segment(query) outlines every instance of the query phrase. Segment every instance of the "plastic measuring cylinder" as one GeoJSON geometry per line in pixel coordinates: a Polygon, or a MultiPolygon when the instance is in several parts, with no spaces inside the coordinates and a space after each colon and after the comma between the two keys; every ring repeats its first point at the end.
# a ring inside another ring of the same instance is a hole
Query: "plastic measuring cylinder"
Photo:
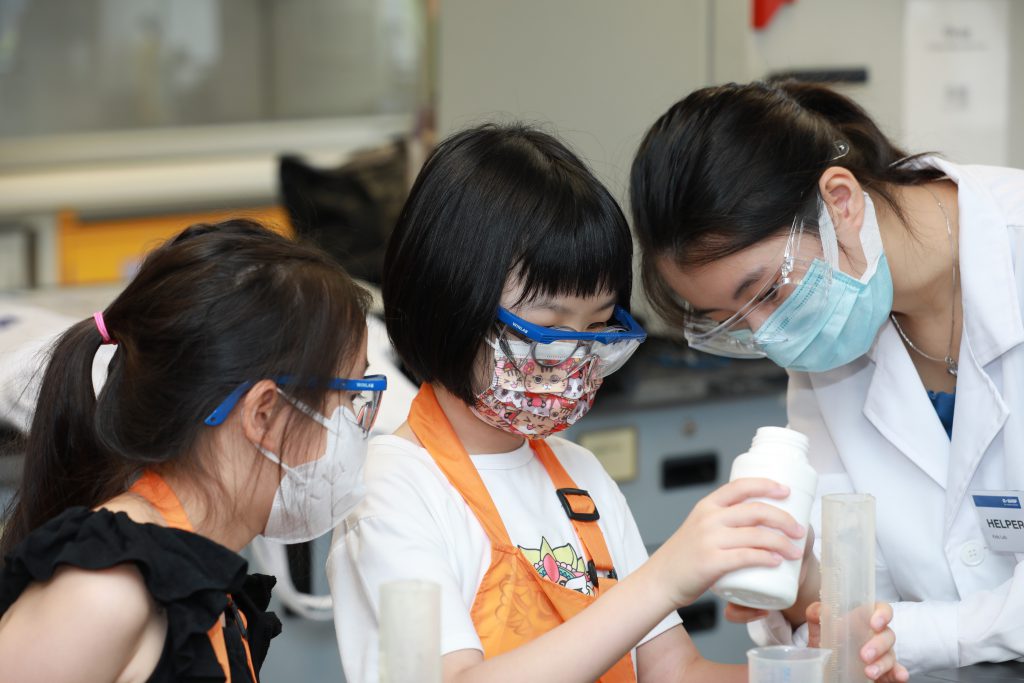
{"type": "Polygon", "coordinates": [[[835,494],[822,497],[821,582],[821,646],[834,651],[826,670],[828,683],[857,683],[869,681],[864,672],[865,665],[858,653],[871,637],[870,618],[874,610],[875,594],[875,499],[869,494],[835,494]]]}
{"type": "Polygon", "coordinates": [[[434,582],[418,580],[406,580],[386,583],[381,586],[380,596],[379,659],[379,679],[381,683],[441,683],[442,678],[440,644],[440,586],[434,582]]]}
{"type": "Polygon", "coordinates": [[[806,648],[787,646],[770,646],[751,649],[747,653],[749,669],[748,677],[749,683],[823,683],[824,668],[830,653],[828,649],[806,648]]]}
{"type": "MultiPolygon", "coordinates": [[[[816,491],[817,475],[807,460],[808,438],[801,433],[790,429],[777,427],[762,427],[757,431],[749,451],[734,460],[729,481],[750,477],[767,478],[788,486],[791,494],[785,499],[754,499],[785,510],[799,523],[807,527],[816,491]]],[[[713,592],[730,602],[753,608],[776,610],[791,607],[797,599],[799,576],[802,559],[783,561],[778,567],[754,567],[737,570],[722,577],[712,588],[713,592]]],[[[806,537],[793,542],[803,548],[806,537]]]]}

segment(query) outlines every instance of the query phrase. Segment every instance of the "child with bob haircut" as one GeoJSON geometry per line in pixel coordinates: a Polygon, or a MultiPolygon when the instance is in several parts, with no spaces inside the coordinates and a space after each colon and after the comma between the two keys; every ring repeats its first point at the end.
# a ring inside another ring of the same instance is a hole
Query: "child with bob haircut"
{"type": "Polygon", "coordinates": [[[379,586],[395,579],[424,579],[441,585],[441,646],[445,681],[619,682],[636,681],[746,681],[746,667],[714,664],[701,658],[674,610],[695,600],[722,574],[742,567],[778,565],[784,558],[799,558],[804,550],[794,544],[805,532],[789,515],[764,503],[743,502],[752,497],[785,498],[789,491],[772,481],[751,479],[729,483],[700,502],[680,528],[650,559],[623,495],[590,451],[555,436],[587,414],[605,377],[625,363],[646,336],[629,314],[633,242],[622,212],[610,194],[569,150],[548,134],[523,126],[485,125],[456,134],[440,144],[420,173],[394,232],[385,260],[383,295],[387,327],[398,355],[422,384],[407,421],[395,433],[372,441],[366,469],[367,498],[336,532],[329,563],[342,660],[348,681],[377,681],[379,586]]]}

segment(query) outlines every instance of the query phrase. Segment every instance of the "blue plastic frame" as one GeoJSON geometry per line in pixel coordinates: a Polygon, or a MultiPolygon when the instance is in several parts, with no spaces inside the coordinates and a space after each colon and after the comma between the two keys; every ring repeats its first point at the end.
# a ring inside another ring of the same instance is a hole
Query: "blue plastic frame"
{"type": "Polygon", "coordinates": [[[617,332],[581,332],[569,330],[560,330],[533,324],[515,315],[503,307],[498,307],[498,320],[512,328],[532,341],[545,344],[561,341],[594,341],[607,344],[628,340],[637,340],[641,342],[647,338],[647,333],[622,306],[615,306],[612,319],[622,324],[625,330],[617,332]]]}
{"type": "MultiPolygon", "coordinates": [[[[387,376],[377,374],[356,379],[342,378],[333,378],[327,382],[327,388],[331,390],[362,391],[384,391],[387,387],[387,376]]],[[[207,417],[203,422],[209,426],[216,426],[222,424],[240,399],[256,382],[251,379],[238,385],[207,417]]],[[[295,380],[292,375],[283,375],[272,378],[274,382],[280,385],[294,384],[295,380]]]]}

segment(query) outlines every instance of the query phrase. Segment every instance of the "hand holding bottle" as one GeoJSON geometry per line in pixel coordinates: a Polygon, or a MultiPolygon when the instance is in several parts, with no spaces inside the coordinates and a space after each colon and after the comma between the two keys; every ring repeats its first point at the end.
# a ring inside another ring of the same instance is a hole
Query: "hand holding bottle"
{"type": "Polygon", "coordinates": [[[697,504],[681,526],[649,560],[650,568],[658,574],[657,585],[666,587],[666,596],[675,608],[692,603],[723,575],[745,567],[777,567],[786,559],[799,559],[804,550],[792,541],[802,539],[806,530],[783,510],[763,502],[747,502],[752,498],[785,499],[789,494],[789,489],[770,480],[759,478],[744,478],[730,482],[708,495],[697,504]]]}

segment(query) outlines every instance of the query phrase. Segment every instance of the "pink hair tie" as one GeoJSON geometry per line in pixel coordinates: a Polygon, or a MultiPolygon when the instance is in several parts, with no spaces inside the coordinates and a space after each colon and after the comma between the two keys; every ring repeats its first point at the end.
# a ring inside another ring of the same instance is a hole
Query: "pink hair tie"
{"type": "Polygon", "coordinates": [[[107,329],[102,312],[96,312],[93,316],[95,324],[102,338],[104,344],[117,344],[110,336],[107,329]]]}

